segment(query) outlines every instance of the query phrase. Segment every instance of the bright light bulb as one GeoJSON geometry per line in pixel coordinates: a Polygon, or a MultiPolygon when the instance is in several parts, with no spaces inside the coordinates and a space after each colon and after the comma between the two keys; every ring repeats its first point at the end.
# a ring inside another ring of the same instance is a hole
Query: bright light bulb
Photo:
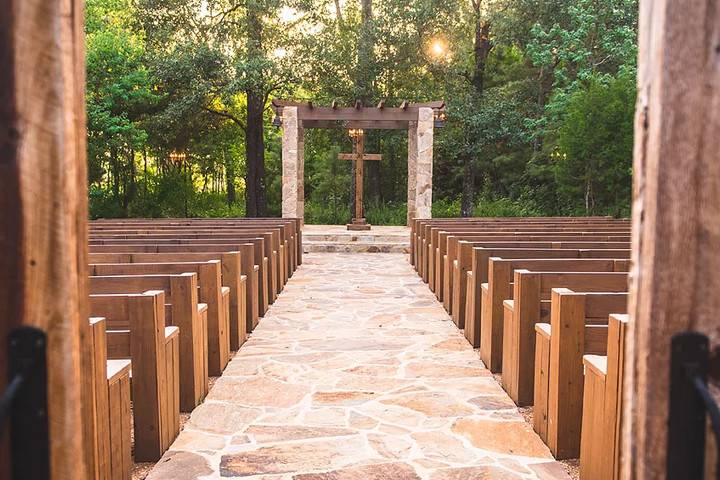
{"type": "Polygon", "coordinates": [[[287,51],[285,48],[279,47],[280,48],[276,48],[273,52],[273,56],[276,58],[281,59],[287,56],[287,51]]]}
{"type": "Polygon", "coordinates": [[[432,47],[432,51],[436,56],[440,56],[444,54],[445,48],[443,44],[440,40],[437,40],[433,42],[432,47]]]}

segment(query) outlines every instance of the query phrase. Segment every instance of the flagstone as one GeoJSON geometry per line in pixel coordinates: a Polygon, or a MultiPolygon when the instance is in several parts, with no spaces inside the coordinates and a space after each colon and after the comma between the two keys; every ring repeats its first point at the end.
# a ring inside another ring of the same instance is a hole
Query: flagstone
{"type": "Polygon", "coordinates": [[[374,428],[378,425],[378,421],[372,418],[358,413],[354,411],[350,412],[350,417],[348,421],[350,427],[357,429],[369,430],[374,428]]]}
{"type": "Polygon", "coordinates": [[[176,480],[180,479],[187,480],[195,480],[205,475],[213,474],[213,470],[209,465],[208,461],[202,456],[194,453],[182,451],[169,451],[156,466],[146,479],[149,480],[176,480]]]}
{"type": "Polygon", "coordinates": [[[253,474],[271,474],[329,469],[334,469],[345,466],[353,461],[353,457],[346,455],[350,451],[360,451],[363,447],[363,441],[358,437],[353,438],[325,440],[303,443],[287,443],[263,447],[253,450],[222,456],[220,464],[220,474],[225,477],[238,476],[247,476],[253,474]]]}
{"type": "Polygon", "coordinates": [[[467,405],[456,401],[449,395],[443,392],[422,392],[420,393],[412,393],[399,397],[390,398],[381,400],[381,403],[400,406],[422,413],[428,416],[449,417],[453,417],[472,414],[474,410],[467,405]]]}
{"type": "Polygon", "coordinates": [[[355,405],[363,403],[376,397],[378,395],[374,392],[356,391],[324,391],[322,392],[316,392],[312,397],[314,404],[327,405],[355,405]]]}
{"type": "Polygon", "coordinates": [[[185,429],[153,471],[148,480],[206,480],[227,477],[255,480],[396,480],[563,479],[564,469],[552,457],[436,300],[402,256],[391,254],[309,254],[246,342],[215,383],[207,399],[192,413],[185,429]]]}
{"type": "Polygon", "coordinates": [[[400,436],[375,433],[367,434],[367,438],[370,445],[379,455],[389,459],[399,459],[406,458],[413,447],[413,443],[407,438],[400,436]]]}
{"type": "Polygon", "coordinates": [[[435,377],[439,378],[456,377],[469,377],[482,375],[486,372],[481,367],[470,367],[454,365],[446,365],[435,363],[411,363],[406,368],[406,375],[410,377],[435,377]]]}
{"type": "Polygon", "coordinates": [[[249,379],[239,379],[231,377],[220,377],[207,397],[217,400],[223,400],[250,406],[288,407],[297,404],[310,391],[306,385],[291,384],[265,377],[257,377],[249,379]]]}
{"type": "Polygon", "coordinates": [[[377,464],[352,467],[325,473],[318,473],[295,475],[292,480],[421,480],[415,471],[412,466],[406,463],[387,463],[385,464],[377,464]]]}
{"type": "Polygon", "coordinates": [[[259,418],[262,414],[262,410],[251,408],[245,408],[235,405],[224,403],[210,402],[206,401],[194,410],[189,420],[188,425],[195,429],[220,434],[231,434],[235,432],[243,430],[247,425],[259,418]]]}
{"type": "Polygon", "coordinates": [[[427,457],[431,459],[464,464],[470,463],[477,458],[477,454],[464,446],[463,442],[457,438],[444,433],[440,431],[430,431],[428,432],[418,432],[411,435],[421,452],[427,457]]]}
{"type": "Polygon", "coordinates": [[[532,457],[551,458],[548,448],[542,442],[534,433],[529,425],[522,421],[494,421],[477,418],[464,418],[456,421],[452,428],[453,432],[464,436],[477,448],[499,453],[532,457]]]}
{"type": "Polygon", "coordinates": [[[345,428],[323,427],[294,426],[280,425],[252,425],[245,431],[246,435],[250,435],[258,443],[270,443],[313,438],[346,436],[356,434],[355,430],[345,428]]]}
{"type": "Polygon", "coordinates": [[[431,480],[521,480],[523,477],[497,466],[477,466],[475,467],[466,467],[443,469],[438,470],[431,476],[431,480]]]}

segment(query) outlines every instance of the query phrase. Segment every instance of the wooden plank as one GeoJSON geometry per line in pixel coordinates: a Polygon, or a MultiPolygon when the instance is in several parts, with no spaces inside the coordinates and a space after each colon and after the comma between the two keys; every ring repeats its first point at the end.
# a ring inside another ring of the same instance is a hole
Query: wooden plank
{"type": "Polygon", "coordinates": [[[108,355],[107,357],[106,319],[97,317],[89,319],[92,331],[92,364],[93,392],[95,396],[96,414],[95,424],[96,432],[94,440],[96,451],[95,474],[97,478],[110,478],[111,473],[110,458],[110,412],[107,382],[108,375],[107,366],[108,355]]]}
{"type": "MultiPolygon", "coordinates": [[[[368,154],[366,153],[362,155],[362,161],[378,161],[382,160],[382,154],[368,154]]],[[[358,155],[351,153],[338,153],[338,159],[343,160],[357,160],[358,155]]]]}
{"type": "Polygon", "coordinates": [[[133,397],[136,408],[134,428],[135,436],[135,461],[157,461],[164,452],[165,445],[160,435],[163,430],[163,406],[167,405],[167,389],[168,382],[165,364],[165,312],[164,308],[165,294],[161,291],[152,291],[145,295],[128,297],[131,335],[131,354],[133,369],[133,397]]]}
{"type": "Polygon", "coordinates": [[[547,411],[550,359],[550,333],[551,325],[542,323],[535,325],[536,337],[535,364],[535,375],[533,419],[533,427],[543,441],[547,444],[547,411]]]}
{"type": "Polygon", "coordinates": [[[579,454],[580,424],[576,421],[582,419],[582,392],[578,393],[574,385],[582,385],[582,361],[578,362],[574,355],[582,355],[577,345],[584,345],[585,298],[581,295],[576,295],[566,289],[554,289],[552,295],[550,355],[550,376],[548,396],[548,446],[557,459],[577,458],[579,454]]]}
{"type": "Polygon", "coordinates": [[[601,357],[591,356],[584,356],[585,370],[582,423],[582,432],[580,452],[580,474],[581,478],[608,480],[603,474],[603,459],[602,452],[604,441],[602,425],[604,421],[605,374],[599,368],[593,368],[593,363],[598,362],[601,357]]]}
{"type": "MultiPolygon", "coordinates": [[[[88,324],[87,291],[85,276],[87,199],[85,119],[84,37],[82,1],[49,2],[42,0],[0,0],[0,152],[0,246],[3,252],[0,258],[0,338],[6,338],[8,331],[20,325],[31,325],[45,330],[48,336],[48,380],[51,477],[56,480],[87,479],[95,470],[93,441],[95,410],[92,392],[92,375],[80,375],[91,368],[91,332],[88,324]]],[[[0,477],[8,478],[7,432],[0,433],[0,477]]],[[[5,389],[7,368],[6,348],[0,350],[0,390],[5,389]]]]}
{"type": "Polygon", "coordinates": [[[718,29],[720,12],[714,0],[641,0],[640,5],[638,96],[635,130],[633,209],[633,269],[630,306],[629,357],[626,361],[623,417],[622,478],[652,480],[665,478],[667,433],[670,337],[679,331],[692,330],[709,335],[712,350],[720,343],[720,294],[720,221],[720,165],[717,154],[720,149],[720,75],[718,68],[718,29]]]}

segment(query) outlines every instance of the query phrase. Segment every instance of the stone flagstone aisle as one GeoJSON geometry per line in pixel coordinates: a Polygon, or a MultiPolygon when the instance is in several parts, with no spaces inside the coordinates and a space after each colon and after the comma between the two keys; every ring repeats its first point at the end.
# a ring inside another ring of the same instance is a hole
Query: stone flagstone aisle
{"type": "Polygon", "coordinates": [[[402,254],[309,254],[245,346],[238,352],[201,406],[196,409],[172,448],[149,475],[148,480],[232,478],[275,480],[399,480],[412,479],[449,480],[565,478],[563,466],[553,461],[549,452],[487,370],[402,254]]]}

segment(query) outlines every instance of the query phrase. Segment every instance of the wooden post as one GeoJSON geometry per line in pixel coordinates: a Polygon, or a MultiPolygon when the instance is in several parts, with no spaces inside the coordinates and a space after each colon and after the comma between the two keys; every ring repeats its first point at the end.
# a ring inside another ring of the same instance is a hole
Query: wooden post
{"type": "MultiPolygon", "coordinates": [[[[91,452],[93,424],[86,423],[92,416],[92,376],[80,374],[82,362],[89,361],[90,329],[88,316],[86,223],[87,215],[85,120],[84,111],[84,37],[82,0],[0,0],[0,149],[0,314],[0,390],[4,390],[7,380],[6,338],[9,330],[20,325],[33,325],[47,332],[48,389],[51,475],[54,480],[87,479],[94,466],[91,452]]],[[[8,430],[0,433],[0,478],[8,478],[8,430]]]]}
{"type": "Polygon", "coordinates": [[[355,178],[355,217],[352,221],[356,222],[360,221],[364,218],[363,211],[363,190],[364,168],[363,153],[364,155],[364,135],[360,134],[356,139],[355,178]]]}
{"type": "Polygon", "coordinates": [[[625,376],[622,447],[622,479],[665,479],[670,341],[672,335],[687,328],[709,335],[714,348],[720,343],[720,181],[720,30],[720,12],[714,0],[640,0],[639,90],[635,129],[633,212],[633,265],[629,311],[631,316],[625,376]]]}
{"type": "Polygon", "coordinates": [[[355,173],[354,180],[355,187],[354,194],[354,215],[351,223],[347,225],[347,230],[370,230],[371,226],[367,224],[364,217],[363,198],[363,190],[364,162],[370,160],[381,161],[381,155],[377,154],[364,154],[364,131],[361,129],[350,129],[350,135],[353,140],[353,152],[350,154],[342,153],[337,156],[342,160],[353,160],[355,173]]]}

